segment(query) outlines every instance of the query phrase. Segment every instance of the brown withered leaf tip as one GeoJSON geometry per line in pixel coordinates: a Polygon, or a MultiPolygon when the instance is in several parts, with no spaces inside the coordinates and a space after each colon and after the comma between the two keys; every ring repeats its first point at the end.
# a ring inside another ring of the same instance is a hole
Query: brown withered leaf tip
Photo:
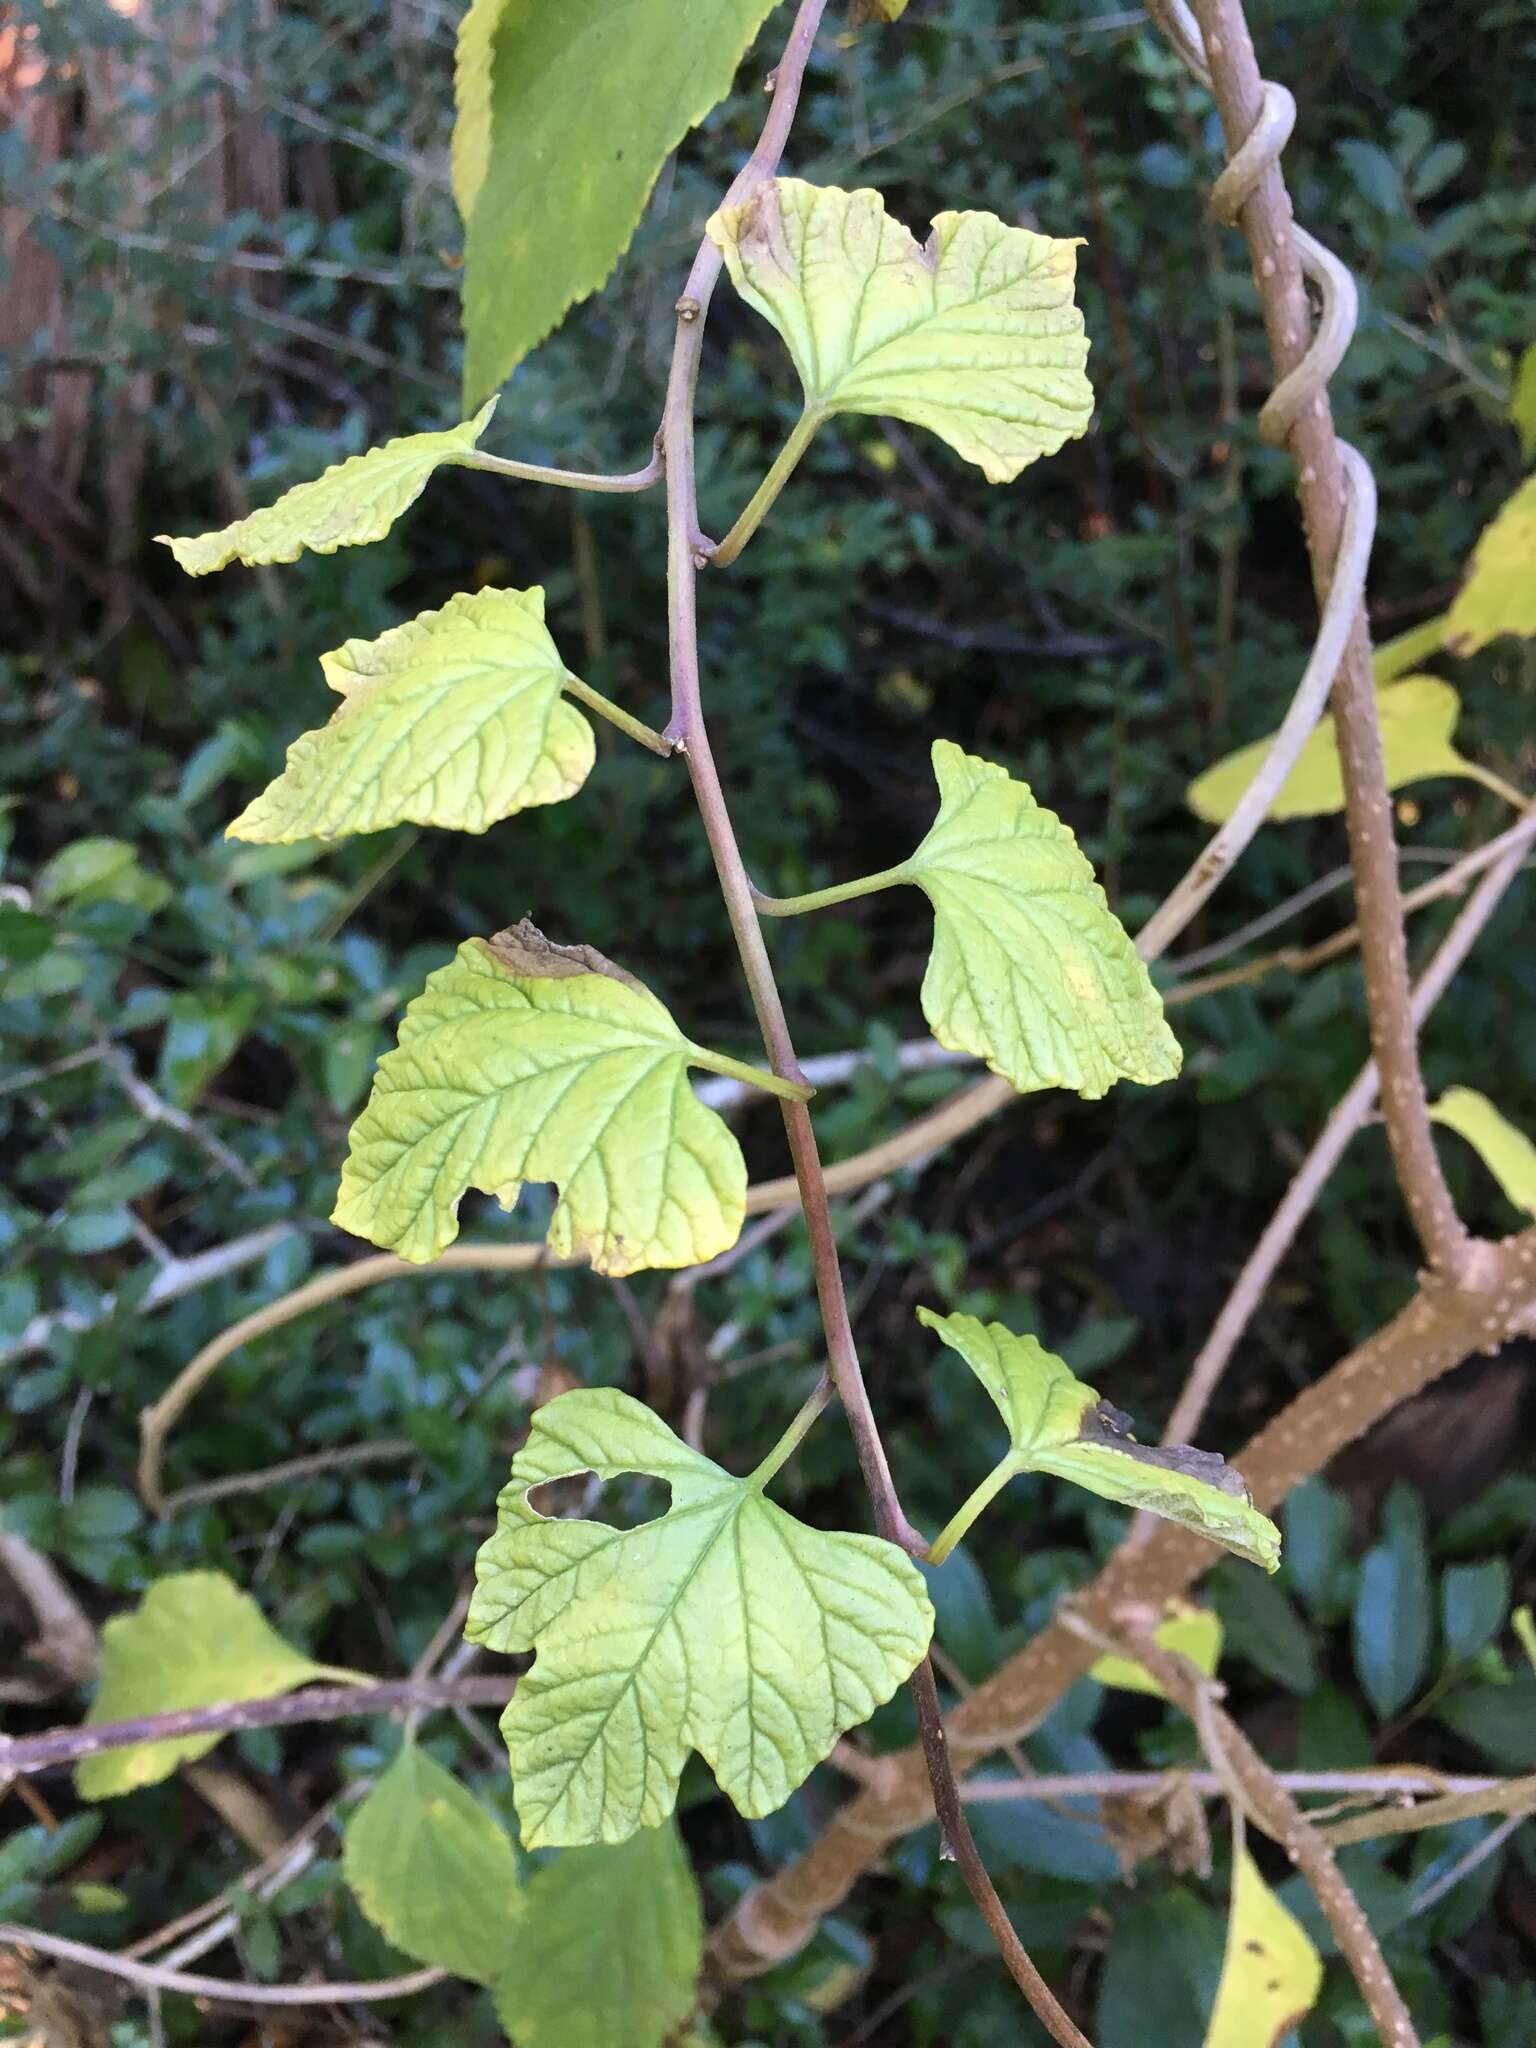
{"type": "Polygon", "coordinates": [[[1251,1494],[1241,1475],[1218,1454],[1186,1446],[1150,1446],[1139,1443],[1131,1433],[1131,1419],[1124,1412],[1101,1400],[1084,1415],[1079,1434],[1083,1442],[1103,1444],[1145,1465],[1174,1472],[1209,1485],[1232,1498],[1251,1504],[1251,1494]]]}
{"type": "Polygon", "coordinates": [[[583,944],[561,945],[548,939],[527,916],[517,923],[481,942],[497,963],[516,979],[568,978],[596,973],[611,978],[638,992],[646,993],[641,983],[594,948],[583,944]]]}

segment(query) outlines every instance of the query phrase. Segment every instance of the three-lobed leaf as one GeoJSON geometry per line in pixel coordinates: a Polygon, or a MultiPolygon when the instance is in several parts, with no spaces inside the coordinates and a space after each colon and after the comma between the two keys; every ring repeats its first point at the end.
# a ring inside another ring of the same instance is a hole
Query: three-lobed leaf
{"type": "MultiPolygon", "coordinates": [[[[1388,787],[1393,790],[1430,777],[1475,775],[1475,767],[1456,751],[1451,739],[1462,707],[1454,686],[1431,675],[1412,675],[1380,686],[1376,696],[1388,787]]],[[[1333,716],[1326,713],[1307,740],[1266,816],[1276,821],[1336,814],[1344,809],[1344,787],[1333,716]]],[[[1207,770],[1189,786],[1186,800],[1196,815],[1210,823],[1223,823],[1231,814],[1269,751],[1272,735],[1233,752],[1207,770]]]]}
{"type": "MultiPolygon", "coordinates": [[[[967,1314],[944,1315],[919,1307],[918,1318],[964,1359],[994,1402],[1009,1432],[1010,1450],[996,1470],[993,1487],[1022,1472],[1039,1471],[1069,1480],[1104,1498],[1173,1520],[1270,1572],[1279,1565],[1280,1536],[1273,1523],[1254,1508],[1242,1477],[1218,1455],[1184,1447],[1143,1446],[1129,1432],[1128,1419],[1102,1401],[1096,1390],[1075,1378],[1067,1364],[1031,1336],[1018,1336],[999,1323],[985,1324],[967,1314]]],[[[941,1536],[932,1553],[937,1557],[946,1540],[941,1536]]]]}
{"type": "Polygon", "coordinates": [[[941,802],[936,822],[899,874],[927,892],[935,912],[934,944],[920,997],[937,1041],[947,1048],[976,1054],[1021,1092],[1059,1085],[1096,1099],[1121,1077],[1152,1085],[1179,1073],[1182,1053],[1164,1017],[1161,999],[1068,827],[1002,768],[940,740],[931,751],[941,802]]]}
{"type": "Polygon", "coordinates": [[[327,468],[320,477],[291,488],[276,501],[218,530],[188,537],[155,536],[170,548],[183,571],[204,576],[237,559],[249,565],[293,562],[303,550],[324,554],[382,539],[399,516],[414,502],[437,467],[460,460],[473,449],[495,409],[492,400],[470,419],[449,429],[402,436],[327,468]]]}
{"type": "MultiPolygon", "coordinates": [[[[196,1571],[167,1576],[152,1583],[135,1611],[109,1619],[103,1626],[101,1680],[85,1721],[88,1726],[288,1692],[317,1678],[354,1676],[308,1659],[273,1630],[254,1601],[218,1571],[196,1571]]],[[[216,1733],[203,1733],[110,1750],[82,1760],[76,1767],[76,1788],[83,1799],[100,1800],[160,1782],[182,1764],[206,1755],[222,1738],[216,1733]]]]}
{"type": "Polygon", "coordinates": [[[409,1738],[352,1816],[344,1838],[343,1873],[365,1914],[404,1954],[484,1985],[496,1982],[508,1969],[523,1907],[515,1855],[506,1833],[465,1787],[409,1738]]]}
{"type": "Polygon", "coordinates": [[[405,821],[478,833],[521,809],[564,800],[582,787],[596,756],[591,726],[561,693],[568,673],[544,624],[544,592],[536,587],[463,593],[370,641],[355,638],[321,659],[322,672],[343,701],[327,724],[300,736],[289,749],[284,772],[227,828],[230,838],[282,843],[375,831],[405,821]]]}
{"type": "Polygon", "coordinates": [[[457,1234],[457,1207],[465,1191],[476,1187],[511,1208],[525,1179],[554,1181],[561,1191],[547,1240],[560,1255],[582,1255],[607,1274],[699,1264],[734,1245],[744,1217],[746,1174],[741,1152],[727,1125],[692,1092],[687,1068],[707,1061],[654,996],[590,948],[553,946],[527,921],[487,941],[468,939],[404,1012],[396,1048],[381,1059],[367,1106],[354,1125],[333,1221],[414,1263],[432,1260],[457,1234]]]}
{"type": "Polygon", "coordinates": [[[568,1392],[539,1409],[498,1504],[498,1528],[481,1549],[467,1635],[497,1652],[538,1651],[503,1717],[523,1838],[529,1846],[618,1841],[669,1816],[688,1752],[697,1749],[742,1814],[759,1817],[780,1807],[845,1731],[867,1719],[911,1672],[928,1645],[934,1615],[917,1568],[897,1547],[873,1536],[812,1530],[765,1498],[763,1474],[737,1478],[688,1446],[643,1405],[615,1389],[568,1392]],[[638,1471],[668,1482],[672,1501],[664,1516],[626,1532],[588,1521],[544,1518],[529,1503],[530,1488],[589,1470],[603,1480],[638,1471]]]}
{"type": "Polygon", "coordinates": [[[1518,1128],[1505,1119],[1489,1099],[1477,1091],[1459,1086],[1448,1089],[1430,1110],[1431,1119],[1455,1131],[1473,1146],[1510,1201],[1516,1206],[1536,1216],[1536,1145],[1518,1128]]]}
{"type": "Polygon", "coordinates": [[[525,1889],[526,1915],[522,1930],[527,1961],[505,1973],[494,1990],[498,2017],[518,2048],[665,2048],[694,2009],[702,1955],[702,1913],[693,1872],[671,1822],[636,1833],[624,1843],[569,1849],[535,1871],[525,1889]]]}
{"type": "Polygon", "coordinates": [[[628,244],[666,157],[730,88],[735,71],[776,0],[560,0],[475,0],[461,27],[456,74],[455,193],[470,220],[464,256],[465,386],[469,404],[484,398],[560,322],[570,307],[604,284],[628,244]]]}
{"type": "Polygon", "coordinates": [[[802,380],[807,414],[816,421],[844,411],[894,417],[935,432],[995,483],[1013,480],[1025,466],[1087,430],[1093,396],[1084,369],[1088,346],[1073,295],[1077,244],[1011,226],[983,212],[940,213],[925,246],[888,215],[874,190],[848,192],[785,178],[762,183],[739,204],[721,208],[707,224],[738,290],[783,336],[802,380]]]}
{"type": "Polygon", "coordinates": [[[1310,1936],[1265,1883],[1245,1845],[1236,1851],[1226,1944],[1221,1977],[1203,2048],[1275,2048],[1311,2010],[1322,1986],[1323,1964],[1310,1936]]]}
{"type": "Polygon", "coordinates": [[[1536,636],[1536,476],[1531,476],[1514,492],[1482,533],[1476,545],[1464,581],[1447,614],[1445,644],[1450,651],[1465,657],[1502,635],[1536,636]]]}

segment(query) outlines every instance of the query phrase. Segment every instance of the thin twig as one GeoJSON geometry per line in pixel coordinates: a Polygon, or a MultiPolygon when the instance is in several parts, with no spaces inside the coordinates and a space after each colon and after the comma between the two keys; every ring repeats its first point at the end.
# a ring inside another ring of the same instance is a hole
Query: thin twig
{"type": "Polygon", "coordinates": [[[1185,1659],[1160,1648],[1146,1631],[1125,1631],[1123,1642],[1109,1645],[1147,1666],[1164,1690],[1193,1719],[1214,1770],[1230,1774],[1238,1809],[1271,1836],[1307,1878],[1369,2009],[1384,2048],[1419,2048],[1419,2037],[1360,1904],[1336,1864],[1332,1850],[1218,1700],[1220,1689],[1185,1659]]]}
{"type": "Polygon", "coordinates": [[[298,2007],[386,2001],[408,1997],[443,1982],[449,1973],[439,1968],[426,1968],[393,1978],[368,1981],[278,1986],[191,1974],[139,1961],[80,1942],[17,1925],[0,1924],[0,1947],[42,1954],[125,1980],[143,1988],[238,2005],[298,2007]]]}
{"type": "Polygon", "coordinates": [[[66,1766],[107,1751],[206,1734],[220,1735],[256,1727],[291,1726],[374,1714],[463,1706],[504,1706],[516,1688],[516,1677],[501,1675],[452,1679],[402,1679],[360,1685],[318,1686],[283,1695],[230,1702],[136,1718],[56,1729],[33,1736],[13,1738],[0,1735],[0,1781],[66,1766]]]}

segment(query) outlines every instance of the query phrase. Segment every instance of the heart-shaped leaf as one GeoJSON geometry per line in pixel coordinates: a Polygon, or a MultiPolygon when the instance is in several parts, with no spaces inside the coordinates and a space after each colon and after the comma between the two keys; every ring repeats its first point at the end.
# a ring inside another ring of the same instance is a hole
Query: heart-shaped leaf
{"type": "Polygon", "coordinates": [[[491,400],[471,419],[444,431],[424,432],[398,438],[327,468],[319,478],[293,487],[275,502],[221,529],[190,537],[155,536],[171,549],[180,567],[191,575],[205,575],[238,559],[250,565],[293,562],[304,549],[327,555],[341,547],[369,543],[384,537],[397,518],[415,501],[436,467],[458,460],[474,448],[495,407],[491,400]]]}
{"type": "Polygon", "coordinates": [[[914,882],[928,894],[935,911],[934,943],[921,994],[925,1016],[943,1047],[977,1054],[1022,1093],[1057,1085],[1096,1099],[1121,1077],[1150,1085],[1179,1073],[1182,1052],[1165,1020],[1160,997],[1068,828],[1003,769],[939,740],[931,752],[940,795],[939,817],[914,854],[891,878],[914,882]]]}
{"type": "MultiPolygon", "coordinates": [[[[1435,776],[1478,776],[1478,769],[1455,750],[1451,738],[1461,711],[1459,695],[1451,684],[1430,675],[1413,675],[1379,687],[1377,701],[1388,787],[1393,790],[1435,776]]],[[[1344,809],[1344,789],[1333,717],[1327,713],[1308,738],[1266,816],[1278,821],[1335,814],[1344,809]]],[[[1269,751],[1271,736],[1234,751],[1207,770],[1188,788],[1186,800],[1197,816],[1211,823],[1226,822],[1269,751]]]]}
{"type": "Polygon", "coordinates": [[[344,1877],[368,1918],[406,1955],[482,1984],[491,1984],[507,1971],[523,1904],[515,1857],[507,1834],[464,1786],[413,1741],[408,1739],[354,1814],[346,1829],[343,1860],[344,1877]]]}
{"type": "Polygon", "coordinates": [[[1432,1119],[1457,1132],[1473,1146],[1512,1204],[1536,1216],[1536,1146],[1522,1131],[1508,1121],[1486,1097],[1476,1091],[1460,1086],[1449,1089],[1430,1110],[1432,1119]]]}
{"type": "Polygon", "coordinates": [[[344,700],[327,725],[302,735],[288,751],[286,770],[228,827],[228,837],[281,843],[369,832],[407,821],[476,833],[524,808],[561,801],[580,789],[596,757],[592,729],[580,712],[561,695],[567,671],[545,626],[543,590],[491,589],[455,596],[441,610],[426,612],[370,641],[355,639],[320,659],[325,678],[344,700]]]}
{"type": "Polygon", "coordinates": [[[722,208],[707,224],[738,290],[781,334],[801,375],[808,418],[818,421],[844,411],[898,418],[936,433],[994,483],[1011,481],[1029,464],[1086,431],[1093,397],[1084,369],[1088,346],[1073,295],[1077,243],[1015,228],[984,212],[940,213],[924,246],[886,213],[879,193],[817,187],[794,178],[759,185],[741,205],[722,208]]]}
{"type": "Polygon", "coordinates": [[[561,1255],[583,1254],[604,1274],[699,1264],[734,1245],[743,1220],[746,1178],[740,1147],[721,1118],[699,1101],[688,1082],[688,1067],[723,1063],[684,1037],[661,1002],[591,948],[554,946],[526,921],[488,941],[468,939],[404,1012],[396,1048],[381,1059],[368,1104],[353,1128],[333,1222],[411,1261],[428,1262],[457,1236],[457,1203],[472,1186],[512,1208],[525,1179],[554,1181],[561,1189],[547,1241],[561,1255]]]}
{"type": "Polygon", "coordinates": [[[1278,1568],[1281,1537],[1272,1522],[1254,1509],[1243,1478],[1218,1455],[1184,1447],[1143,1446],[1130,1433],[1129,1422],[1032,1336],[1017,1336],[1000,1323],[985,1324],[966,1314],[943,1316],[919,1307],[918,1318],[964,1359],[991,1397],[1008,1428],[1011,1450],[933,1545],[930,1555],[939,1562],[989,1501],[1016,1474],[1038,1470],[1069,1480],[1107,1499],[1173,1520],[1270,1572],[1278,1568]]]}
{"type": "Polygon", "coordinates": [[[1465,579],[1447,615],[1445,645],[1452,652],[1465,657],[1503,635],[1536,636],[1536,479],[1533,475],[1518,488],[1484,530],[1475,547],[1465,579]]]}
{"type": "Polygon", "coordinates": [[[615,1842],[668,1817],[689,1749],[700,1751],[741,1813],[759,1817],[782,1805],[845,1730],[866,1720],[909,1674],[928,1646],[934,1614],[916,1566],[897,1547],[876,1537],[812,1530],[764,1497],[774,1460],[743,1479],[734,1477],[678,1439],[649,1409],[616,1389],[569,1392],[540,1408],[498,1503],[498,1529],[480,1551],[467,1635],[497,1652],[538,1651],[502,1719],[526,1845],[615,1842]],[[588,1521],[543,1518],[528,1504],[531,1487],[589,1470],[603,1480],[638,1471],[670,1483],[671,1508],[659,1519],[625,1532],[588,1521]]]}

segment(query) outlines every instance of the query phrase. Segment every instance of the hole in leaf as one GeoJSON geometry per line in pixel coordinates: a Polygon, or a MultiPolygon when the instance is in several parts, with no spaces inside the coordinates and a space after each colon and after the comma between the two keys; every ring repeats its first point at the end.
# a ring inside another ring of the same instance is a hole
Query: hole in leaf
{"type": "Polygon", "coordinates": [[[662,1518],[671,1508],[672,1491],[668,1481],[645,1474],[622,1474],[601,1483],[591,1471],[586,1471],[540,1483],[529,1490],[526,1500],[536,1513],[546,1516],[565,1516],[601,1522],[618,1529],[633,1529],[662,1518]]]}

